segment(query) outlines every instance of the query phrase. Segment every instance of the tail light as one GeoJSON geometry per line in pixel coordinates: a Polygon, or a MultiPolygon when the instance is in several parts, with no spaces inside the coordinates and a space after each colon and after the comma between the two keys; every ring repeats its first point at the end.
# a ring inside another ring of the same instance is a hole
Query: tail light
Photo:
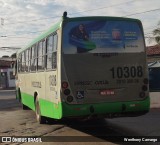
{"type": "Polygon", "coordinates": [[[143,91],[147,91],[148,89],[148,87],[144,85],[143,84],[142,89],[143,91]]]}
{"type": "Polygon", "coordinates": [[[62,87],[63,89],[67,89],[68,87],[68,82],[62,82],[62,87]]]}
{"type": "Polygon", "coordinates": [[[70,94],[70,90],[68,89],[66,89],[62,92],[66,95],[69,95],[70,94]]]}
{"type": "Polygon", "coordinates": [[[71,96],[67,96],[67,100],[68,102],[72,102],[73,101],[73,97],[71,96]]]}

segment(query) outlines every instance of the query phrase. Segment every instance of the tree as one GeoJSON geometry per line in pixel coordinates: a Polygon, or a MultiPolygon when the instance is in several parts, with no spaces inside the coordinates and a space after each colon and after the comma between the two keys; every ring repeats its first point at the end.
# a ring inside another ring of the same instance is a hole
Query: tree
{"type": "Polygon", "coordinates": [[[155,30],[154,28],[153,32],[154,38],[157,44],[158,43],[160,46],[160,23],[159,21],[158,26],[155,30]]]}

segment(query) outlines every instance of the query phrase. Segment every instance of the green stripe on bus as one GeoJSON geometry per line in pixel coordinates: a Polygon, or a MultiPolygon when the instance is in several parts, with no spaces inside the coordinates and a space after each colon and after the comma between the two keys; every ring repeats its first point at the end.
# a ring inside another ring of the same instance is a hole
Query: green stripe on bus
{"type": "MultiPolygon", "coordinates": [[[[109,113],[121,113],[122,111],[122,104],[124,104],[126,105],[126,109],[122,112],[129,112],[148,111],[150,107],[150,99],[148,96],[145,100],[141,101],[120,102],[112,102],[92,104],[68,104],[65,102],[60,102],[57,104],[40,98],[39,101],[40,105],[41,115],[44,116],[56,119],[60,119],[64,117],[72,117],[83,116],[92,114],[90,111],[90,109],[91,105],[94,109],[94,114],[98,114],[101,115],[109,113]]],[[[22,103],[26,105],[33,110],[35,110],[34,99],[34,97],[30,95],[23,93],[22,94],[22,103]]]]}
{"type": "Polygon", "coordinates": [[[21,93],[21,95],[22,103],[30,108],[35,111],[34,98],[33,96],[25,93],[21,93]]]}
{"type": "MultiPolygon", "coordinates": [[[[57,119],[61,119],[62,117],[62,110],[61,103],[56,104],[52,102],[39,98],[40,110],[42,116],[53,118],[57,119]]],[[[22,99],[22,103],[30,108],[35,111],[35,107],[34,98],[33,96],[25,93],[21,93],[22,99]]]]}
{"type": "Polygon", "coordinates": [[[44,116],[57,119],[61,119],[62,117],[62,104],[60,103],[56,104],[52,102],[42,99],[39,100],[40,104],[41,112],[42,116],[44,116]]]}
{"type": "Polygon", "coordinates": [[[63,117],[76,116],[91,115],[90,108],[92,105],[94,109],[94,114],[98,114],[101,115],[109,113],[121,113],[122,111],[122,104],[125,104],[126,106],[126,110],[122,112],[134,112],[145,111],[149,111],[150,105],[150,99],[151,98],[147,97],[148,98],[142,101],[138,101],[122,102],[103,103],[95,104],[91,104],[75,105],[71,105],[64,103],[63,104],[63,117]]]}

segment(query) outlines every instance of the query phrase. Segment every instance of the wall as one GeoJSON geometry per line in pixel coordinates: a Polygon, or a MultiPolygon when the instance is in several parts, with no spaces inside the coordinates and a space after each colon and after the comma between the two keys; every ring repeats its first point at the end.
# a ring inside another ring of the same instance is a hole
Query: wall
{"type": "Polygon", "coordinates": [[[8,79],[9,88],[10,87],[15,87],[15,77],[13,75],[13,69],[8,69],[7,73],[8,79]]]}
{"type": "Polygon", "coordinates": [[[151,92],[150,94],[150,98],[151,104],[150,108],[160,108],[160,92],[151,92]]]}
{"type": "MultiPolygon", "coordinates": [[[[4,84],[4,81],[2,85],[1,83],[0,85],[2,88],[3,89],[8,88],[15,87],[15,79],[13,75],[12,76],[13,72],[13,69],[7,68],[5,69],[0,69],[1,74],[2,73],[5,73],[6,75],[6,79],[4,80],[5,82],[4,84]]],[[[2,77],[1,78],[2,80],[2,77]]]]}

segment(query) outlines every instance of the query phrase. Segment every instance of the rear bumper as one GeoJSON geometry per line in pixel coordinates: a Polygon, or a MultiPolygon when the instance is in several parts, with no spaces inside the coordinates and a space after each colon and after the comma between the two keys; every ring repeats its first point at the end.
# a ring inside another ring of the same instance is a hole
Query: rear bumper
{"type": "Polygon", "coordinates": [[[63,115],[63,117],[76,117],[95,116],[102,116],[110,118],[120,117],[124,117],[139,116],[144,114],[148,112],[150,107],[150,99],[148,96],[145,100],[141,101],[120,102],[101,103],[93,104],[83,104],[71,105],[66,103],[62,103],[63,115]]]}

